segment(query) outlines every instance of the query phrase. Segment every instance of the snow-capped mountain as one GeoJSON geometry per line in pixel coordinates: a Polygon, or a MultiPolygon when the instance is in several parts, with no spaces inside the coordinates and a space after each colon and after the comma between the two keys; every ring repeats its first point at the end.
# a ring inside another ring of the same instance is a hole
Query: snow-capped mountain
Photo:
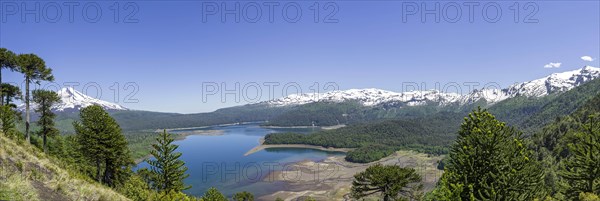
{"type": "MultiPolygon", "coordinates": [[[[98,105],[102,106],[106,110],[130,110],[117,104],[102,100],[93,98],[82,93],[78,91],[71,87],[66,87],[61,89],[57,92],[61,100],[61,102],[53,106],[51,110],[58,111],[63,111],[72,109],[79,110],[82,108],[92,105],[98,105]]],[[[19,107],[20,110],[24,110],[26,105],[22,104],[19,107]]],[[[35,108],[35,104],[31,104],[30,107],[35,108]]]]}
{"type": "Polygon", "coordinates": [[[586,66],[581,69],[559,73],[555,73],[543,78],[512,85],[504,89],[497,89],[491,88],[476,90],[464,95],[453,93],[444,93],[436,90],[404,92],[400,93],[377,89],[354,89],[338,91],[332,91],[324,93],[317,93],[295,94],[280,98],[264,102],[262,103],[274,107],[285,106],[299,105],[316,102],[334,102],[357,101],[366,106],[373,106],[381,104],[394,103],[400,103],[409,106],[424,105],[430,103],[435,103],[441,105],[446,105],[456,103],[461,104],[469,104],[483,99],[490,104],[496,103],[506,99],[518,96],[537,97],[541,97],[552,93],[568,91],[586,82],[594,79],[600,77],[600,68],[586,66]]]}

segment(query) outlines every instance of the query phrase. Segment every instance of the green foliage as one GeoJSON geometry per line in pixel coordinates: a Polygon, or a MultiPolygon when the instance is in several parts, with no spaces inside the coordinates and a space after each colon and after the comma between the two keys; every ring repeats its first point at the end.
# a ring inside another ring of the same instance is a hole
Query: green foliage
{"type": "Polygon", "coordinates": [[[178,148],[178,145],[172,144],[174,138],[164,130],[156,139],[156,144],[152,145],[153,149],[150,153],[156,159],[147,161],[151,166],[154,176],[150,177],[154,188],[160,191],[174,191],[179,192],[191,188],[191,186],[184,186],[183,180],[190,175],[184,173],[188,170],[183,161],[178,158],[183,154],[174,151],[178,148]]]}
{"type": "Polygon", "coordinates": [[[396,151],[396,148],[390,146],[380,145],[372,144],[374,145],[368,145],[361,147],[358,148],[348,152],[345,157],[345,161],[346,160],[350,162],[361,163],[366,163],[376,161],[380,159],[390,155],[396,151]]]}
{"type": "Polygon", "coordinates": [[[254,195],[251,193],[246,191],[242,191],[235,194],[232,199],[235,201],[254,201],[254,195]]]}
{"type": "Polygon", "coordinates": [[[351,191],[352,197],[359,199],[376,194],[380,194],[384,201],[388,201],[400,199],[400,200],[407,199],[418,199],[418,192],[422,188],[422,184],[418,183],[421,181],[421,176],[417,174],[415,170],[411,168],[403,168],[393,165],[385,165],[377,164],[367,168],[366,170],[355,175],[351,191]]]}
{"type": "Polygon", "coordinates": [[[207,192],[205,192],[205,194],[200,198],[203,199],[205,201],[228,201],[228,199],[221,193],[215,188],[209,188],[207,192]]]}
{"type": "Polygon", "coordinates": [[[317,200],[313,198],[309,196],[310,197],[305,198],[304,201],[315,201],[317,200]]]}
{"type": "Polygon", "coordinates": [[[150,189],[148,185],[140,176],[134,175],[130,177],[129,177],[123,185],[123,186],[118,189],[119,192],[123,195],[135,201],[142,201],[146,200],[150,197],[153,192],[150,189]]]}
{"type": "Polygon", "coordinates": [[[526,134],[533,134],[556,119],[573,113],[600,93],[600,79],[595,79],[573,89],[565,92],[550,95],[539,98],[517,97],[505,100],[494,105],[489,108],[490,112],[494,114],[500,120],[524,130],[526,134]]]}
{"type": "Polygon", "coordinates": [[[265,138],[265,144],[306,144],[326,147],[345,148],[358,148],[349,152],[346,159],[353,162],[370,162],[375,161],[391,154],[396,150],[403,149],[414,150],[432,154],[443,154],[447,153],[446,147],[455,137],[454,131],[457,130],[460,120],[457,116],[459,113],[441,113],[427,118],[423,118],[399,120],[390,120],[375,122],[355,124],[341,128],[332,130],[325,130],[309,134],[287,133],[282,133],[268,134],[265,138]]]}
{"type": "Polygon", "coordinates": [[[574,198],[580,195],[580,193],[589,193],[600,194],[600,123],[596,117],[590,115],[585,122],[580,122],[580,128],[575,130],[571,137],[574,138],[568,145],[570,156],[562,161],[562,170],[559,174],[567,181],[568,185],[566,191],[566,195],[572,198],[574,198]]]}
{"type": "Polygon", "coordinates": [[[580,193],[579,197],[578,197],[580,201],[600,201],[600,197],[596,194],[592,193],[582,193],[584,192],[580,193]]]}
{"type": "Polygon", "coordinates": [[[0,70],[2,70],[2,68],[5,68],[13,70],[16,68],[17,63],[16,58],[17,60],[16,54],[11,51],[5,48],[0,48],[0,70]]]}
{"type": "Polygon", "coordinates": [[[148,200],[165,201],[204,201],[202,198],[198,199],[194,197],[189,196],[181,192],[173,191],[162,191],[164,192],[157,193],[153,193],[148,200]]]}
{"type": "Polygon", "coordinates": [[[1,106],[0,107],[0,122],[2,126],[1,129],[3,134],[8,136],[10,138],[15,139],[19,137],[18,132],[15,126],[15,120],[17,116],[15,111],[9,106],[5,105],[1,106]]]}
{"type": "Polygon", "coordinates": [[[1,83],[0,85],[2,93],[1,92],[2,96],[1,102],[2,101],[3,105],[11,105],[11,107],[16,108],[16,105],[12,104],[13,99],[20,100],[21,98],[21,91],[19,87],[6,83],[1,83]]]}
{"type": "Polygon", "coordinates": [[[93,105],[85,108],[81,109],[80,116],[81,121],[74,122],[74,126],[76,131],[80,150],[83,156],[96,165],[96,170],[95,178],[110,186],[122,184],[125,180],[129,171],[128,168],[133,162],[131,158],[125,137],[121,133],[121,129],[114,119],[107,114],[99,105],[93,105]],[[105,173],[100,173],[103,168],[105,173]]]}
{"type": "Polygon", "coordinates": [[[441,200],[453,200],[459,196],[461,200],[530,200],[540,196],[543,171],[535,159],[533,153],[525,146],[525,142],[521,135],[521,133],[499,121],[490,113],[479,108],[469,115],[461,125],[456,142],[451,148],[448,161],[437,194],[443,196],[436,199],[441,200]]]}
{"type": "Polygon", "coordinates": [[[56,92],[45,90],[35,90],[32,92],[33,96],[33,101],[37,106],[34,111],[40,114],[40,118],[38,119],[37,123],[42,129],[38,132],[43,138],[43,148],[44,152],[47,152],[47,137],[52,137],[58,135],[59,131],[54,126],[54,121],[55,115],[50,108],[56,103],[60,102],[60,98],[56,92]]]}
{"type": "MultiPolygon", "coordinates": [[[[8,69],[12,71],[16,70],[17,66],[17,56],[11,51],[5,48],[0,48],[0,106],[4,105],[5,104],[4,100],[5,94],[5,86],[2,82],[2,77],[1,73],[3,69],[8,69]]],[[[12,90],[7,90],[8,93],[12,90]]],[[[5,103],[7,104],[10,102],[8,101],[5,103]]],[[[6,99],[10,100],[9,98],[6,99]]]]}

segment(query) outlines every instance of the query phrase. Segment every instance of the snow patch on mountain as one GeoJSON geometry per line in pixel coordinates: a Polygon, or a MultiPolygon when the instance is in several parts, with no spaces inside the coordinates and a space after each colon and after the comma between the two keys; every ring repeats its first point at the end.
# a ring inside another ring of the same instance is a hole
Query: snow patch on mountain
{"type": "MultiPolygon", "coordinates": [[[[83,93],[78,91],[71,87],[67,87],[60,89],[57,93],[62,101],[53,106],[51,110],[58,111],[63,111],[71,109],[79,110],[88,106],[94,105],[98,105],[102,107],[106,110],[129,110],[129,109],[117,104],[102,100],[93,98],[83,93]]],[[[19,107],[20,110],[24,110],[26,105],[22,104],[19,107]]],[[[30,106],[31,108],[35,108],[36,106],[33,102],[30,106]]]]}
{"type": "Polygon", "coordinates": [[[294,94],[280,98],[264,102],[262,103],[276,107],[298,105],[316,102],[334,102],[357,101],[366,106],[373,106],[381,104],[403,104],[410,106],[425,105],[431,103],[435,103],[440,105],[459,104],[463,105],[473,103],[480,100],[484,100],[490,104],[496,103],[506,99],[518,96],[535,97],[542,97],[552,93],[568,91],[584,83],[594,79],[600,77],[600,68],[586,66],[581,69],[559,73],[555,73],[543,78],[512,85],[504,89],[487,88],[476,90],[464,95],[453,93],[445,93],[435,90],[403,92],[401,93],[372,88],[366,89],[354,89],[333,91],[322,93],[314,93],[294,94]]]}

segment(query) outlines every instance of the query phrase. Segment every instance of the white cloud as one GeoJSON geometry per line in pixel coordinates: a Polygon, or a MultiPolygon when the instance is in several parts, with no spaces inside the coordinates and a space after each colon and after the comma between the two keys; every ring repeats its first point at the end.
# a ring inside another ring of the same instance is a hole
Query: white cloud
{"type": "Polygon", "coordinates": [[[544,64],[544,68],[558,68],[560,67],[562,63],[557,63],[559,62],[555,63],[551,62],[552,63],[549,63],[545,65],[544,64]]]}
{"type": "Polygon", "coordinates": [[[580,57],[582,60],[591,62],[592,61],[596,60],[595,59],[589,56],[584,56],[580,57]]]}

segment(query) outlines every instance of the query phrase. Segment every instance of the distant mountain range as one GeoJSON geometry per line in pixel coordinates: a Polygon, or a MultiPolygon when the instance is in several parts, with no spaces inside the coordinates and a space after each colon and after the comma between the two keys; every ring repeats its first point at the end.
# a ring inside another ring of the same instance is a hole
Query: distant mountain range
{"type": "MultiPolygon", "coordinates": [[[[224,108],[208,113],[184,114],[131,110],[118,104],[93,98],[71,88],[64,88],[58,91],[62,102],[53,107],[57,114],[57,125],[63,132],[72,133],[72,122],[78,118],[78,111],[82,108],[95,104],[102,106],[118,121],[123,129],[132,131],[171,128],[193,127],[235,123],[260,121],[273,126],[327,126],[341,124],[348,124],[385,119],[418,118],[446,113],[459,116],[465,114],[478,106],[489,108],[501,119],[515,125],[542,125],[547,122],[544,118],[552,118],[568,114],[590,97],[600,93],[600,81],[586,87],[578,87],[600,77],[600,68],[586,66],[577,70],[551,74],[547,77],[512,85],[504,89],[479,89],[463,95],[455,93],[443,93],[436,90],[404,92],[400,93],[377,89],[354,89],[316,94],[296,94],[260,103],[224,108]],[[529,116],[534,119],[525,121],[529,116]],[[576,88],[581,90],[571,90],[576,88]]],[[[37,118],[34,112],[33,121],[37,118]]],[[[23,105],[18,108],[23,110],[23,105]]]]}
{"type": "Polygon", "coordinates": [[[494,103],[518,96],[535,97],[540,97],[557,92],[562,92],[570,90],[586,82],[594,79],[600,77],[600,68],[586,66],[581,69],[559,73],[555,73],[549,76],[531,81],[521,83],[512,85],[504,89],[485,89],[475,90],[467,94],[463,95],[455,93],[444,93],[436,90],[422,91],[415,91],[398,93],[379,89],[354,89],[339,91],[332,91],[324,93],[315,93],[295,94],[261,103],[271,106],[279,107],[301,105],[318,102],[335,102],[356,101],[365,106],[375,106],[383,104],[398,103],[409,106],[414,106],[425,105],[431,103],[435,103],[442,106],[456,103],[461,105],[470,104],[482,100],[488,103],[494,103]]]}

